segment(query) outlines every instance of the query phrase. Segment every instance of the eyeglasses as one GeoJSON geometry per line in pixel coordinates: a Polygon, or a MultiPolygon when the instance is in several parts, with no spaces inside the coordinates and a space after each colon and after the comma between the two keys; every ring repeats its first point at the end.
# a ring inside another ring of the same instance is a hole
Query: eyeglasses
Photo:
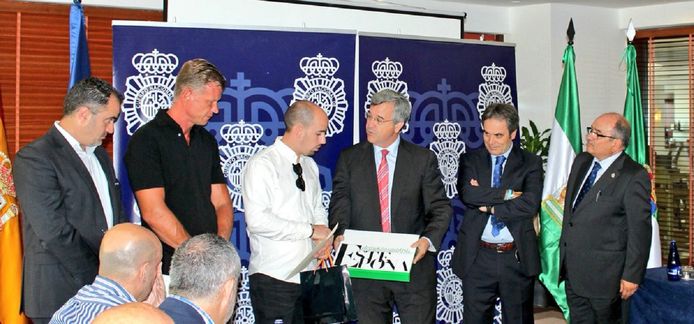
{"type": "Polygon", "coordinates": [[[298,177],[295,183],[296,187],[300,189],[301,191],[305,191],[305,182],[302,176],[303,171],[300,163],[295,163],[297,164],[292,164],[293,170],[294,172],[298,177]]]}
{"type": "Polygon", "coordinates": [[[599,138],[603,138],[618,139],[615,137],[602,134],[601,134],[597,132],[591,127],[587,127],[586,129],[587,133],[586,134],[587,136],[593,134],[597,137],[599,138]]]}
{"type": "Polygon", "coordinates": [[[384,123],[393,121],[393,119],[387,120],[384,119],[380,116],[374,116],[369,112],[367,112],[365,117],[366,121],[371,120],[375,122],[379,125],[381,125],[384,123]]]}

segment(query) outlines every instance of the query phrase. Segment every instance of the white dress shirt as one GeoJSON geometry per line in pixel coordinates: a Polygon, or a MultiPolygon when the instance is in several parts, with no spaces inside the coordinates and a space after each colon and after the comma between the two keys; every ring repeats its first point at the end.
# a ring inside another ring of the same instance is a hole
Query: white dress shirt
{"type": "Polygon", "coordinates": [[[94,152],[97,146],[87,146],[86,149],[82,149],[80,143],[69,133],[61,127],[58,121],[54,121],[54,125],[67,141],[79,157],[88,171],[97,190],[98,195],[103,209],[107,224],[109,229],[113,226],[113,213],[109,189],[109,185],[104,171],[94,152]]]}
{"type": "Polygon", "coordinates": [[[294,172],[292,166],[297,160],[297,154],[278,137],[273,145],[259,152],[248,161],[242,175],[242,192],[245,211],[246,228],[250,241],[251,254],[249,264],[249,274],[261,273],[280,280],[299,284],[299,274],[287,279],[290,272],[312,251],[312,224],[328,225],[327,211],[322,202],[322,192],[319,180],[318,166],[311,157],[303,156],[299,157],[299,162],[302,166],[305,185],[305,191],[300,190],[295,184],[298,177],[294,172]]]}
{"type": "Polygon", "coordinates": [[[605,172],[616,160],[622,153],[624,151],[620,151],[608,157],[607,157],[601,161],[596,158],[592,160],[587,173],[585,174],[580,186],[574,199],[572,206],[575,205],[576,199],[578,198],[578,194],[583,186],[583,185],[589,176],[593,167],[596,162],[600,165],[600,169],[597,173],[593,185],[596,183],[605,172]]]}

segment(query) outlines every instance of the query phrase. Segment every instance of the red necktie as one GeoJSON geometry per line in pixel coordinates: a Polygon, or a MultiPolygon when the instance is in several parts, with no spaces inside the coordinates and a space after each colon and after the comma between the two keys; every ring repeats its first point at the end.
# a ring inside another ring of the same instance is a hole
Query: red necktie
{"type": "Polygon", "coordinates": [[[389,190],[388,185],[389,179],[389,175],[387,159],[388,150],[384,149],[380,152],[382,153],[382,157],[377,173],[377,178],[379,193],[379,197],[381,216],[381,223],[383,232],[391,232],[391,225],[389,211],[389,190]]]}

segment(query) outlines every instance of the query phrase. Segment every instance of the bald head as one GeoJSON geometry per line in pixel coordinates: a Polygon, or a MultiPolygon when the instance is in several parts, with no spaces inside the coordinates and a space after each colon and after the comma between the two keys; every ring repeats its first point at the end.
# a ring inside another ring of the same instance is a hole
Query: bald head
{"type": "Polygon", "coordinates": [[[294,151],[297,155],[312,155],[319,150],[322,145],[326,143],[326,136],[328,128],[328,117],[325,111],[315,104],[309,101],[301,100],[293,103],[287,110],[284,115],[286,128],[282,141],[294,151]]]}
{"type": "Polygon", "coordinates": [[[92,323],[95,324],[173,324],[174,322],[171,318],[162,311],[149,304],[141,303],[128,303],[108,309],[97,316],[92,323]]]}
{"type": "Polygon", "coordinates": [[[137,269],[146,263],[152,263],[157,264],[161,261],[162,255],[162,248],[159,239],[149,230],[141,226],[129,223],[123,223],[115,226],[105,233],[100,247],[99,256],[100,261],[99,274],[106,277],[117,281],[121,280],[125,280],[135,275],[135,269],[137,269]]]}
{"type": "Polygon", "coordinates": [[[295,125],[300,124],[304,126],[309,126],[314,119],[317,114],[325,115],[325,113],[320,107],[313,103],[309,101],[303,100],[299,100],[290,105],[285,113],[284,117],[284,121],[288,132],[289,131],[294,128],[295,125]]]}

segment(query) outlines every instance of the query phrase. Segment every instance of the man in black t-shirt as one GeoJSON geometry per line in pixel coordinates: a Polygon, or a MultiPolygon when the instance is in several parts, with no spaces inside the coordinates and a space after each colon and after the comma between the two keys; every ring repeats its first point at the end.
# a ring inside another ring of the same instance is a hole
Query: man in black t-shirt
{"type": "Polygon", "coordinates": [[[217,142],[214,137],[203,127],[212,115],[219,112],[218,105],[226,80],[214,65],[203,59],[192,59],[183,65],[176,79],[173,102],[170,109],[159,111],[154,119],[136,131],[130,140],[125,156],[125,160],[131,187],[135,195],[141,214],[143,224],[153,230],[163,243],[163,273],[168,274],[171,259],[174,249],[190,237],[204,233],[213,233],[229,240],[233,224],[233,208],[221,168],[217,142]]]}

